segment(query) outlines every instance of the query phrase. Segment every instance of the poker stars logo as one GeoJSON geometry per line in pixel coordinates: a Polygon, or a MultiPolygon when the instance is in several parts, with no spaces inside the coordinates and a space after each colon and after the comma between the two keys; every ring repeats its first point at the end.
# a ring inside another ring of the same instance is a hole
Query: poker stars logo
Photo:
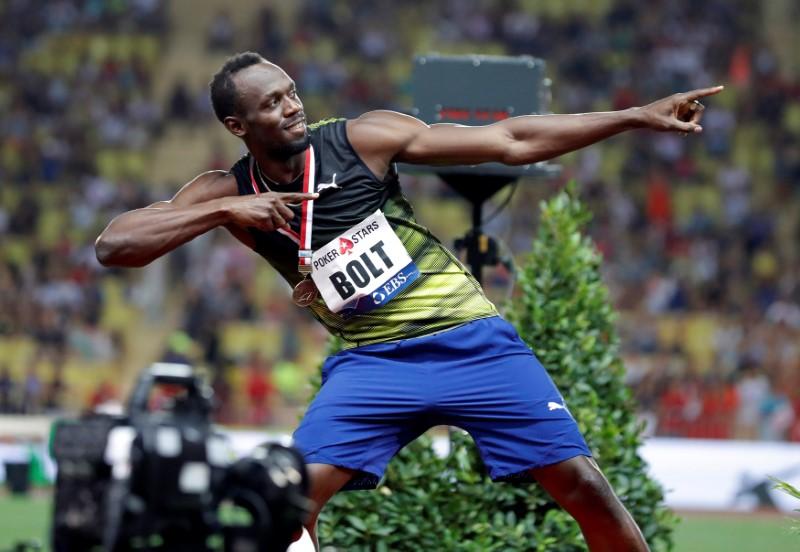
{"type": "Polygon", "coordinates": [[[352,254],[352,250],[354,246],[353,241],[343,237],[339,237],[339,251],[340,255],[352,254]]]}

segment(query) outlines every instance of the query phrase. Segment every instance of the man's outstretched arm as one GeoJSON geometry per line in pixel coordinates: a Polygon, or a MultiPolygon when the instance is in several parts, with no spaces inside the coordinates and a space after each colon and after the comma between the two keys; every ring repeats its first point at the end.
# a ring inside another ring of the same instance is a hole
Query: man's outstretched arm
{"type": "Polygon", "coordinates": [[[427,125],[412,117],[388,111],[370,112],[348,123],[348,133],[354,146],[373,171],[381,175],[392,161],[426,164],[474,164],[492,161],[513,165],[527,164],[550,159],[581,148],[624,131],[639,128],[687,133],[699,132],[702,107],[696,100],[720,92],[724,87],[718,86],[669,96],[646,106],[619,111],[566,115],[535,115],[514,117],[486,126],[471,127],[451,124],[427,125]]]}
{"type": "Polygon", "coordinates": [[[168,252],[216,227],[224,226],[248,246],[253,246],[244,228],[252,227],[267,231],[271,231],[286,225],[294,216],[287,204],[313,198],[315,194],[269,192],[255,196],[238,196],[235,179],[231,174],[220,171],[213,171],[199,176],[184,186],[170,201],[158,202],[147,207],[126,212],[114,218],[96,240],[95,249],[98,260],[105,266],[139,267],[145,265],[168,252]]]}

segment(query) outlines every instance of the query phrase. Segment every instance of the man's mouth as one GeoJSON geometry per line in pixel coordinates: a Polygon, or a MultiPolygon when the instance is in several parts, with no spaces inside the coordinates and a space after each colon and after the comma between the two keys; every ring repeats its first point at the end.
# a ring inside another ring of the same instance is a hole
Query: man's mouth
{"type": "Polygon", "coordinates": [[[305,130],[305,117],[301,117],[285,125],[284,129],[290,132],[300,131],[301,130],[305,130]]]}

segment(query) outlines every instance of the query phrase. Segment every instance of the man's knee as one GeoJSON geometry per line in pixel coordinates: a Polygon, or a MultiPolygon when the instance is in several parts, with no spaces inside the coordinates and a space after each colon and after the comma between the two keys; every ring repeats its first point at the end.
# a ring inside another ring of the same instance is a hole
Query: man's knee
{"type": "Polygon", "coordinates": [[[532,474],[554,499],[577,520],[592,550],[647,550],[647,546],[635,522],[615,494],[612,488],[593,460],[583,455],[556,464],[532,470],[532,474]]]}
{"type": "Polygon", "coordinates": [[[309,497],[316,503],[317,513],[326,502],[348,482],[353,476],[355,470],[340,467],[326,464],[311,463],[307,465],[310,482],[309,489],[309,497]]]}
{"type": "Polygon", "coordinates": [[[533,475],[555,500],[563,507],[575,515],[584,510],[592,510],[596,512],[598,508],[619,509],[621,506],[609,483],[594,462],[590,458],[579,456],[554,465],[534,470],[533,475]]]}
{"type": "Polygon", "coordinates": [[[601,505],[616,506],[618,501],[610,485],[607,480],[599,470],[592,466],[585,466],[580,468],[574,476],[574,486],[567,499],[574,503],[598,506],[601,505]]]}
{"type": "Polygon", "coordinates": [[[312,503],[305,527],[313,534],[312,530],[316,525],[317,519],[322,509],[332,496],[342,488],[352,477],[356,471],[331,465],[323,464],[308,464],[307,467],[310,481],[309,490],[309,497],[312,503]]]}

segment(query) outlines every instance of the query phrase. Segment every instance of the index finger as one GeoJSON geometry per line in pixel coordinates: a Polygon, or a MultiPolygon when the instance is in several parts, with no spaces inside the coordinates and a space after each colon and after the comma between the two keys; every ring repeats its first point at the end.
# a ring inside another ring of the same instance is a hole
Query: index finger
{"type": "Polygon", "coordinates": [[[716,94],[720,92],[724,89],[724,85],[719,85],[712,87],[706,88],[693,90],[685,93],[685,97],[689,101],[708,96],[716,94]]]}
{"type": "Polygon", "coordinates": [[[307,200],[313,200],[319,197],[319,193],[293,192],[274,192],[277,197],[282,201],[286,203],[295,203],[307,200]]]}

